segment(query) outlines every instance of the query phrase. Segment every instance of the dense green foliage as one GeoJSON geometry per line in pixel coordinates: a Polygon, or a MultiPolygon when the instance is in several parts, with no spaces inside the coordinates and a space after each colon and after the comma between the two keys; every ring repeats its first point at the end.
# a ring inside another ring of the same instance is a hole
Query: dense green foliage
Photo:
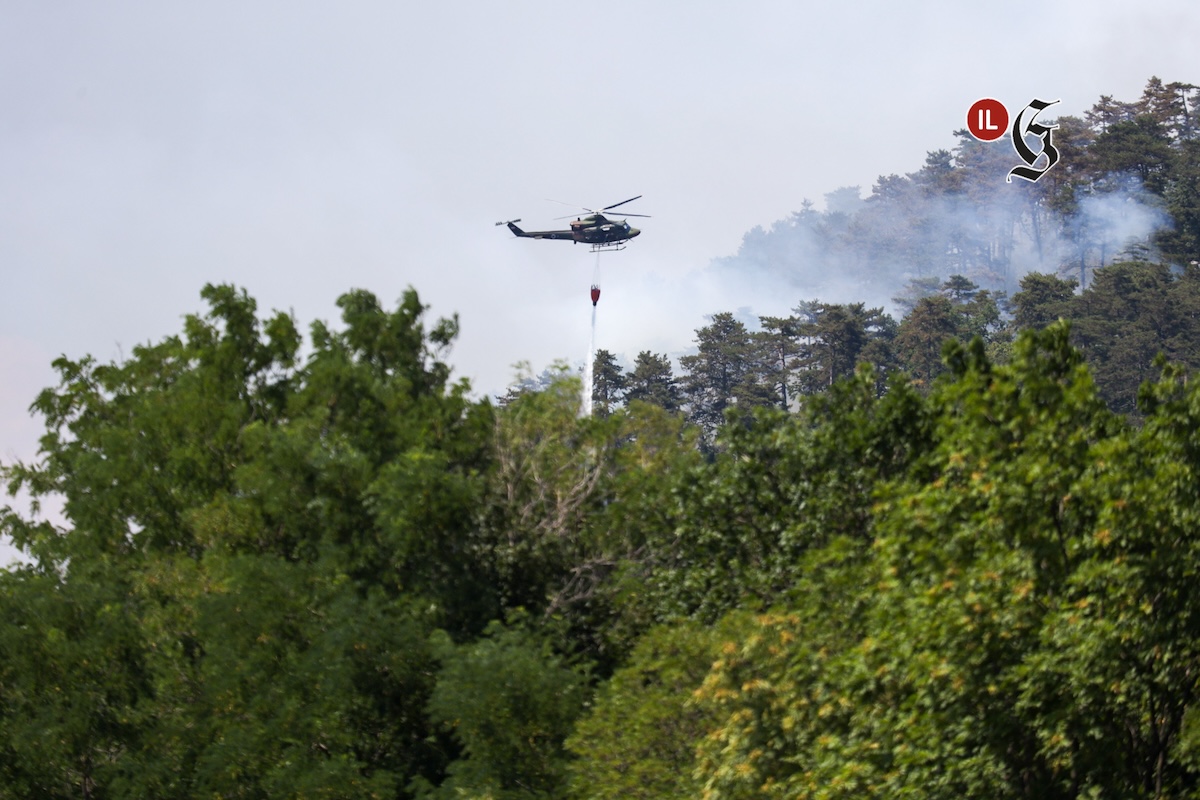
{"type": "MultiPolygon", "coordinates": [[[[1,574],[0,797],[470,797],[980,797],[1191,796],[1200,790],[1194,712],[1200,658],[1200,490],[1200,393],[1178,365],[1140,390],[1138,426],[1110,410],[1062,322],[1018,334],[1007,365],[992,362],[983,339],[948,346],[932,383],[895,378],[883,391],[870,364],[787,412],[771,407],[729,412],[708,445],[681,415],[641,401],[581,420],[578,382],[564,374],[498,408],[469,398],[437,355],[452,341],[452,319],[424,329],[422,307],[411,291],[391,313],[362,291],[343,296],[344,330],[314,324],[311,355],[298,364],[299,337],[283,315],[259,324],[252,299],[227,287],[209,287],[207,315],[188,318],[184,336],[139,349],[123,364],[58,361],[62,382],[35,403],[48,422],[41,463],[6,467],[10,487],[66,497],[67,530],[4,511],[4,528],[35,560],[1,574]]],[[[1037,277],[1021,308],[1077,302],[1037,277]]],[[[1123,269],[1167,281],[1160,270],[1130,264],[1123,269]]]]}

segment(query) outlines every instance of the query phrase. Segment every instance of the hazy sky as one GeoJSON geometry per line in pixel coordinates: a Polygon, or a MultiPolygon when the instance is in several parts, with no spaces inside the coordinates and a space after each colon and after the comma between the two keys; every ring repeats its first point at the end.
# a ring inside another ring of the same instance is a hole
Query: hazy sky
{"type": "Polygon", "coordinates": [[[1200,83],[1200,7],[1192,0],[1071,2],[628,2],[227,2],[181,3],[0,0],[0,461],[32,458],[41,426],[25,410],[39,389],[54,382],[50,361],[60,354],[118,359],[135,345],[181,331],[181,315],[202,309],[198,291],[209,281],[246,287],[263,311],[293,310],[304,329],[315,318],[337,321],[336,296],[353,287],[373,290],[388,307],[412,284],[436,316],[459,312],[463,330],[450,361],[483,394],[502,390],[519,359],[541,368],[557,357],[581,363],[587,355],[593,254],[569,243],[515,239],[494,221],[516,217],[539,229],[569,210],[547,198],[597,207],[642,194],[627,210],[654,215],[626,252],[603,254],[598,344],[631,360],[639,350],[685,350],[707,314],[749,305],[758,313],[783,313],[799,299],[753,285],[707,291],[695,273],[716,257],[733,254],[747,229],[772,223],[840,186],[860,185],[865,197],[878,175],[916,171],[929,150],[952,147],[972,101],[990,95],[1018,110],[1032,98],[1061,99],[1059,114],[1081,114],[1103,94],[1136,101],[1148,78],[1200,83]]]}

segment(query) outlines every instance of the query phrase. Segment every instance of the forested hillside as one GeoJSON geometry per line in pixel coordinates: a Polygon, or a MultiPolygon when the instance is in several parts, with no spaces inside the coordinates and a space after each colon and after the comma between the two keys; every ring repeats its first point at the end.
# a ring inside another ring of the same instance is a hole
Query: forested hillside
{"type": "MultiPolygon", "coordinates": [[[[1161,160],[1138,174],[1138,192],[1171,221],[1140,248],[1085,252],[1084,287],[1074,261],[1020,263],[1021,247],[989,256],[1013,287],[984,282],[984,249],[915,272],[898,321],[879,308],[798,298],[793,316],[761,319],[752,331],[730,311],[715,313],[677,369],[666,355],[643,351],[628,370],[603,351],[595,361],[595,415],[580,417],[581,383],[566,371],[516,387],[498,403],[477,399],[447,365],[458,319],[430,320],[414,289],[391,309],[362,289],[340,297],[341,325],[312,324],[306,336],[288,314],[261,319],[254,299],[232,286],[208,286],[180,333],[107,365],[88,357],[55,361],[59,381],[33,403],[47,426],[38,462],[4,466],[9,491],[64,499],[65,528],[5,508],[0,526],[33,560],[0,573],[0,798],[291,797],[318,798],[964,798],[1198,797],[1200,792],[1200,390],[1189,376],[1200,335],[1198,191],[1194,88],[1170,84],[1162,97],[1184,97],[1184,118],[1154,118],[1155,105],[1101,102],[1117,116],[1081,122],[1079,152],[1090,165],[1125,131],[1162,142],[1161,160]]],[[[1083,199],[1126,180],[1124,168],[1063,170],[1057,190],[1021,201],[1060,237],[1083,199]]],[[[972,185],[962,164],[948,162],[946,181],[972,185]]],[[[853,215],[866,242],[883,228],[858,218],[880,200],[853,215]]],[[[921,188],[910,175],[907,206],[919,215],[921,188]]]]}
{"type": "Polygon", "coordinates": [[[1151,78],[1138,102],[1121,102],[1105,95],[1082,118],[1067,116],[1055,120],[1054,142],[1062,158],[1038,183],[1004,180],[1016,157],[1007,139],[983,144],[962,129],[956,149],[931,151],[917,173],[880,177],[865,201],[854,186],[827,194],[824,212],[811,205],[770,227],[748,232],[737,255],[715,261],[711,269],[743,282],[795,287],[796,304],[786,318],[720,311],[694,335],[694,353],[681,358],[676,376],[667,354],[644,351],[635,357],[598,352],[594,400],[602,411],[629,399],[647,399],[651,383],[658,387],[654,402],[666,408],[686,407],[689,419],[712,434],[728,405],[795,407],[800,398],[824,391],[863,361],[873,364],[880,392],[891,374],[904,374],[924,387],[943,370],[940,347],[946,338],[982,338],[992,359],[1004,362],[1018,330],[1042,327],[1060,317],[1073,321],[1072,342],[1085,353],[1102,393],[1115,411],[1135,415],[1139,383],[1158,375],[1153,360],[1160,351],[1174,362],[1196,366],[1200,231],[1200,87],[1151,78]]]}
{"type": "Polygon", "coordinates": [[[1008,136],[994,142],[979,142],[965,130],[956,131],[957,146],[928,152],[923,166],[911,174],[880,176],[864,200],[859,186],[844,187],[826,195],[823,212],[806,200],[799,211],[765,229],[758,227],[746,234],[738,254],[718,262],[717,268],[749,279],[772,279],[772,285],[790,284],[812,296],[878,304],[899,293],[909,281],[962,275],[989,290],[1012,294],[1026,271],[1060,273],[1087,287],[1096,268],[1136,256],[1182,264],[1200,257],[1200,90],[1194,85],[1151,78],[1138,101],[1124,102],[1105,95],[1082,117],[1058,116],[1052,138],[1061,158],[1038,182],[1005,179],[1018,160],[1008,136]]]}

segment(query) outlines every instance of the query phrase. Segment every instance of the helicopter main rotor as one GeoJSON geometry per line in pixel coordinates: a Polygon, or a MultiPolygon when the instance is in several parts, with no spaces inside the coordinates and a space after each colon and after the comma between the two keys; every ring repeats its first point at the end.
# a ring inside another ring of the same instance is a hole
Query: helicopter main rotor
{"type": "MultiPolygon", "coordinates": [[[[632,198],[616,203],[604,207],[599,210],[551,199],[549,201],[581,209],[592,215],[601,215],[613,209],[638,199],[643,195],[639,195],[632,198]]],[[[625,212],[618,212],[623,216],[649,218],[651,215],[640,214],[625,212]]],[[[561,219],[566,219],[579,215],[573,214],[562,217],[555,218],[556,220],[561,219]]]]}

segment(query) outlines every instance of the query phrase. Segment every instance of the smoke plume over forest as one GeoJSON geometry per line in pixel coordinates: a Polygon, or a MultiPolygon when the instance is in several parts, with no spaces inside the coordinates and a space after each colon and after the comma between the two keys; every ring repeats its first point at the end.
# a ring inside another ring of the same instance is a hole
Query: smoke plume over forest
{"type": "MultiPolygon", "coordinates": [[[[1088,174],[1089,166],[1059,164],[1070,177],[1048,173],[1042,185],[1004,178],[1018,161],[1007,136],[993,143],[980,143],[961,130],[959,145],[952,151],[929,152],[924,166],[913,174],[881,176],[864,198],[860,187],[844,187],[825,195],[823,210],[806,198],[801,209],[770,225],[747,231],[736,255],[715,259],[706,271],[714,280],[732,287],[749,283],[770,286],[796,296],[832,302],[861,302],[895,311],[893,299],[914,279],[964,275],[986,289],[1011,294],[1027,271],[1054,272],[1086,280],[1093,270],[1134,253],[1159,255],[1155,235],[1173,226],[1162,199],[1147,189],[1136,174],[1088,174]]],[[[1083,121],[1070,116],[1057,121],[1064,140],[1080,138],[1083,121]]],[[[1068,157],[1087,159],[1087,152],[1073,152],[1068,157]]]]}
{"type": "Polygon", "coordinates": [[[841,187],[825,194],[820,205],[807,198],[788,216],[746,232],[735,254],[719,257],[669,288],[639,276],[637,288],[618,300],[615,288],[610,302],[621,302],[620,314],[601,314],[600,343],[614,351],[619,363],[631,367],[637,352],[647,349],[680,358],[682,340],[718,313],[727,312],[755,331],[762,316],[787,316],[806,303],[862,304],[881,309],[899,321],[919,298],[929,294],[951,276],[962,276],[996,297],[1002,314],[1028,272],[1048,273],[1076,282],[1077,291],[1090,285],[1096,269],[1125,260],[1160,260],[1180,268],[1196,258],[1200,224],[1195,198],[1200,172],[1196,138],[1199,95],[1194,85],[1150,79],[1139,101],[1123,102],[1104,95],[1084,115],[1045,119],[1060,160],[1035,183],[1008,175],[1021,162],[1008,135],[990,143],[977,140],[965,130],[956,131],[957,145],[928,152],[923,165],[913,173],[881,175],[866,192],[861,186],[841,187]]]}

